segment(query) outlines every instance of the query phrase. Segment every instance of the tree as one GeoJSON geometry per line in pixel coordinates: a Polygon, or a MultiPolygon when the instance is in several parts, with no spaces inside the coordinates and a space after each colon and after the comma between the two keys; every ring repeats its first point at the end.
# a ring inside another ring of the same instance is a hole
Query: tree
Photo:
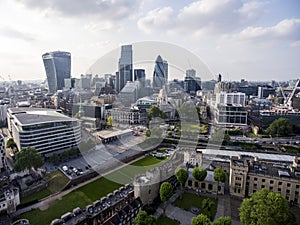
{"type": "MultiPolygon", "coordinates": [[[[205,169],[201,167],[195,167],[192,172],[192,174],[195,179],[200,182],[204,181],[205,177],[206,179],[207,173],[206,169],[205,169]]],[[[199,183],[198,186],[198,190],[200,186],[200,185],[199,183]]]]}
{"type": "Polygon", "coordinates": [[[284,196],[278,193],[271,192],[264,188],[254,193],[253,193],[251,197],[247,199],[244,199],[239,209],[240,220],[243,224],[250,225],[260,224],[261,225],[283,225],[281,224],[290,225],[295,225],[295,215],[291,212],[289,207],[288,202],[284,196]]]}
{"type": "Polygon", "coordinates": [[[165,213],[165,207],[166,207],[165,203],[170,199],[173,194],[173,189],[172,185],[168,182],[163,182],[160,187],[160,198],[163,203],[164,203],[163,209],[164,215],[165,213]]]}
{"type": "Polygon", "coordinates": [[[213,208],[215,205],[216,204],[215,201],[210,198],[207,198],[203,199],[203,200],[201,204],[201,211],[202,209],[201,213],[205,215],[212,220],[213,220],[213,219],[214,214],[213,216],[212,213],[213,208]]]}
{"type": "Polygon", "coordinates": [[[231,219],[230,217],[226,216],[222,217],[220,217],[212,224],[215,225],[230,225],[232,224],[231,219]]]}
{"type": "MultiPolygon", "coordinates": [[[[181,193],[182,195],[183,187],[185,184],[188,178],[188,171],[186,169],[182,168],[178,168],[177,170],[176,168],[175,175],[180,184],[181,189],[181,193]]],[[[180,197],[181,199],[181,196],[180,197]]]]}
{"type": "Polygon", "coordinates": [[[192,225],[210,225],[210,220],[207,216],[203,214],[200,214],[196,217],[192,218],[192,225]]]}
{"type": "Polygon", "coordinates": [[[13,139],[11,138],[9,138],[6,144],[6,148],[9,148],[13,149],[17,147],[17,146],[13,139]]]}
{"type": "Polygon", "coordinates": [[[146,211],[141,210],[141,212],[140,210],[137,216],[134,220],[134,224],[137,225],[155,225],[156,223],[155,217],[152,215],[148,215],[146,211]]]}
{"type": "Polygon", "coordinates": [[[267,129],[266,133],[267,132],[270,135],[283,136],[287,136],[293,133],[293,126],[292,122],[288,119],[284,118],[280,118],[278,119],[273,121],[267,129]]]}
{"type": "Polygon", "coordinates": [[[167,134],[170,138],[173,134],[173,132],[172,131],[168,131],[167,134]]]}
{"type": "Polygon", "coordinates": [[[50,157],[49,159],[51,163],[52,162],[53,164],[57,164],[59,160],[59,157],[57,153],[53,153],[50,157]]]}
{"type": "Polygon", "coordinates": [[[112,116],[109,116],[107,120],[107,125],[111,127],[113,126],[113,120],[112,116]]]}
{"type": "Polygon", "coordinates": [[[216,168],[214,171],[214,180],[218,182],[217,189],[217,195],[218,197],[219,187],[219,182],[225,183],[224,182],[226,181],[226,177],[227,177],[225,172],[224,170],[220,168],[216,168]]]}
{"type": "Polygon", "coordinates": [[[150,120],[151,119],[157,117],[164,119],[166,118],[166,116],[165,112],[162,111],[158,108],[160,107],[155,106],[151,106],[148,114],[150,120]]]}
{"type": "Polygon", "coordinates": [[[21,150],[21,151],[16,154],[16,162],[14,168],[17,171],[21,171],[27,169],[31,171],[32,169],[36,169],[35,170],[43,165],[43,162],[42,157],[40,153],[38,153],[36,149],[31,147],[28,147],[21,150]]]}
{"type": "Polygon", "coordinates": [[[147,136],[145,137],[150,137],[151,135],[151,131],[149,130],[147,130],[145,135],[147,136]]]}

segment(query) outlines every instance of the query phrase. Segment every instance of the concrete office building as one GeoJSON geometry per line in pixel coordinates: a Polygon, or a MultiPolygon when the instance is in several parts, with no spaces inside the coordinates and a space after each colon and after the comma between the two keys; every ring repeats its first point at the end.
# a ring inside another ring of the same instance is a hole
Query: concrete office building
{"type": "Polygon", "coordinates": [[[81,127],[78,120],[63,115],[60,110],[54,110],[38,108],[10,108],[7,113],[8,123],[8,128],[19,150],[20,150],[26,147],[33,147],[37,149],[37,151],[43,154],[48,153],[67,150],[78,145],[81,140],[81,127]]]}
{"type": "Polygon", "coordinates": [[[58,90],[62,90],[64,86],[64,79],[70,78],[71,76],[71,54],[68,52],[56,51],[43,54],[42,59],[43,57],[43,60],[45,69],[50,93],[54,93],[58,90]]]}

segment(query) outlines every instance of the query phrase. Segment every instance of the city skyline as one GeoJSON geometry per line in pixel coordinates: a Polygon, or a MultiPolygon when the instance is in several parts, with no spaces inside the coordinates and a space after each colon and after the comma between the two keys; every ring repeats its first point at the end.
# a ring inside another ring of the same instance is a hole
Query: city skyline
{"type": "MultiPolygon", "coordinates": [[[[92,64],[99,58],[122,45],[146,40],[168,42],[186,49],[200,58],[210,69],[214,75],[221,73],[225,80],[238,80],[242,78],[249,80],[281,80],[295,79],[299,76],[300,66],[298,62],[300,54],[300,3],[295,0],[286,2],[274,0],[270,1],[240,1],[236,0],[220,1],[182,1],[174,3],[173,1],[95,1],[49,1],[45,2],[35,1],[11,1],[5,0],[0,2],[0,34],[1,76],[6,79],[11,76],[12,80],[31,80],[46,79],[42,61],[40,56],[45,52],[60,50],[71,52],[72,56],[72,77],[79,77],[81,73],[86,73],[92,64]]],[[[117,66],[117,57],[113,63],[117,66]]],[[[201,78],[203,74],[197,73],[201,78]]],[[[164,58],[169,59],[162,54],[164,58]]]]}

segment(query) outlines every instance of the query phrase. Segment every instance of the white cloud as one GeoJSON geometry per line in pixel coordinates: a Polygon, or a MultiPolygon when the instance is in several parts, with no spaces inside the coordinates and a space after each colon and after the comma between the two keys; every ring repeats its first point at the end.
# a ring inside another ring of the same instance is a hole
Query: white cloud
{"type": "Polygon", "coordinates": [[[285,40],[295,42],[296,42],[300,41],[300,19],[285,19],[273,26],[267,27],[247,27],[237,34],[225,37],[227,38],[236,40],[241,41],[264,41],[285,40]]]}
{"type": "Polygon", "coordinates": [[[200,34],[210,35],[208,34],[222,34],[240,30],[254,21],[263,13],[266,3],[253,1],[243,3],[241,0],[227,0],[223,1],[217,0],[200,0],[191,3],[182,8],[175,14],[171,7],[158,8],[149,12],[146,16],[140,19],[138,23],[140,29],[148,33],[152,30],[163,30],[167,29],[176,32],[180,32],[184,33],[188,32],[197,36],[200,34]]]}
{"type": "Polygon", "coordinates": [[[138,9],[139,1],[135,0],[41,0],[16,0],[21,3],[30,9],[35,8],[39,10],[51,11],[55,13],[59,13],[61,15],[70,17],[85,16],[94,16],[99,17],[105,20],[120,20],[128,17],[132,15],[137,7],[138,9]]]}
{"type": "Polygon", "coordinates": [[[137,24],[139,29],[147,33],[149,33],[152,31],[158,29],[156,28],[162,29],[170,27],[172,24],[172,19],[173,9],[170,7],[166,7],[162,8],[159,8],[149,11],[146,16],[138,20],[137,24]]]}

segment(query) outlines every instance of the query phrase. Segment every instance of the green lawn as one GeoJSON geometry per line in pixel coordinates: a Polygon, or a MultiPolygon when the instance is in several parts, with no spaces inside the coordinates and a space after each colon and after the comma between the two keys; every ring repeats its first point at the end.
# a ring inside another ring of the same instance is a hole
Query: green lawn
{"type": "Polygon", "coordinates": [[[156,225],[179,225],[179,223],[167,217],[161,216],[157,219],[156,225]]]}
{"type": "Polygon", "coordinates": [[[92,182],[73,191],[65,196],[61,200],[57,200],[52,203],[46,211],[37,210],[33,210],[22,215],[21,217],[29,220],[31,225],[37,225],[50,224],[53,219],[58,218],[65,213],[71,211],[78,206],[83,208],[87,205],[119,188],[119,187],[123,185],[113,181],[111,178],[121,179],[119,178],[121,177],[125,178],[121,181],[125,183],[126,179],[131,180],[136,175],[142,171],[146,172],[145,171],[150,168],[155,166],[162,161],[155,158],[156,157],[148,156],[146,157],[120,169],[120,170],[113,172],[106,177],[102,177],[92,182]]]}
{"type": "Polygon", "coordinates": [[[21,200],[21,205],[29,202],[41,199],[46,197],[50,195],[51,195],[51,190],[50,192],[47,188],[45,189],[40,191],[25,197],[22,197],[21,200]]]}
{"type": "Polygon", "coordinates": [[[210,217],[214,218],[216,212],[217,206],[217,201],[213,198],[203,196],[199,196],[195,194],[187,193],[183,193],[182,195],[182,199],[180,199],[178,198],[173,204],[176,206],[188,211],[190,211],[191,206],[194,206],[201,209],[202,207],[202,201],[205,199],[210,199],[215,202],[214,207],[212,207],[211,214],[212,216],[210,217]]]}
{"type": "Polygon", "coordinates": [[[24,204],[35,200],[39,200],[46,197],[59,191],[67,184],[69,180],[62,172],[58,171],[55,171],[45,176],[45,180],[46,179],[50,180],[47,188],[35,193],[25,197],[21,198],[21,204],[24,204]]]}

